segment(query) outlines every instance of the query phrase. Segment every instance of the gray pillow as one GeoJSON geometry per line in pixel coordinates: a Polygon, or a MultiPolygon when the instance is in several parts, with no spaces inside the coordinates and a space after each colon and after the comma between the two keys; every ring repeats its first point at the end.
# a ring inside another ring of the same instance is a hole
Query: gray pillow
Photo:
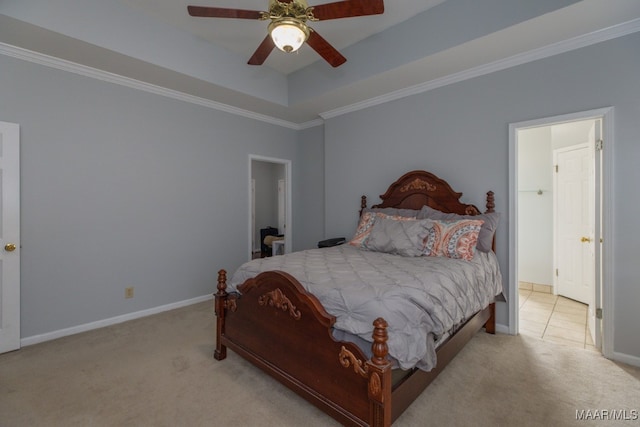
{"type": "Polygon", "coordinates": [[[500,214],[496,212],[480,214],[481,215],[461,215],[453,213],[445,213],[425,205],[421,210],[417,217],[418,219],[449,220],[472,219],[483,220],[484,222],[479,233],[476,248],[480,251],[485,252],[489,252],[492,250],[493,242],[493,238],[499,222],[500,214]]]}
{"type": "Polygon", "coordinates": [[[365,243],[365,248],[372,251],[382,252],[404,256],[414,257],[423,255],[424,240],[433,224],[431,220],[416,220],[404,221],[387,218],[376,217],[369,236],[365,243]]]}

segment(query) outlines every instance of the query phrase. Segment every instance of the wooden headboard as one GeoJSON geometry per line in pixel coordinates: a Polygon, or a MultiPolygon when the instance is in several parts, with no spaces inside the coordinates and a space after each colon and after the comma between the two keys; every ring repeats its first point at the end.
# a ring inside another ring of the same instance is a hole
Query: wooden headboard
{"type": "MultiPolygon", "coordinates": [[[[419,210],[425,205],[443,212],[464,215],[477,215],[482,212],[474,205],[461,203],[459,200],[462,194],[454,191],[447,182],[428,172],[420,170],[415,170],[405,174],[392,184],[384,194],[380,196],[382,202],[371,208],[383,208],[387,207],[419,210]]],[[[490,191],[487,194],[486,212],[495,212],[494,192],[490,191]]],[[[366,196],[362,196],[361,209],[366,208],[366,196]]]]}

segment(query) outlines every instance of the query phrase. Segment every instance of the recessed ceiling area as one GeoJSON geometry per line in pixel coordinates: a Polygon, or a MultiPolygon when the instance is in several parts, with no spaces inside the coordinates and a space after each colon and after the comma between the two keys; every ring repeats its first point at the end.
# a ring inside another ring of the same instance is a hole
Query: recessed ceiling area
{"type": "MultiPolygon", "coordinates": [[[[636,0],[386,0],[384,14],[308,23],[347,58],[347,62],[334,69],[307,45],[292,55],[274,50],[262,66],[247,65],[248,60],[266,35],[268,22],[257,20],[191,17],[187,12],[187,5],[219,7],[266,11],[269,6],[268,0],[82,0],[3,0],[0,4],[0,49],[32,52],[175,91],[215,105],[222,105],[299,128],[355,106],[365,106],[384,98],[403,96],[432,85],[444,84],[470,72],[480,73],[507,64],[517,65],[517,60],[531,60],[586,44],[640,30],[640,2],[636,0]]],[[[307,0],[310,6],[332,2],[320,0],[307,0]]]]}

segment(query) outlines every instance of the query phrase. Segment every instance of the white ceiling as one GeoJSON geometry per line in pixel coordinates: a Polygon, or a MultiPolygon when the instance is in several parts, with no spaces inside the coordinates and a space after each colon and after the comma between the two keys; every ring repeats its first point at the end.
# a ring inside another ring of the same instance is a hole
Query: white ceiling
{"type": "MultiPolygon", "coordinates": [[[[189,100],[294,128],[304,128],[328,117],[467,78],[640,30],[640,0],[386,0],[384,15],[341,19],[310,24],[347,58],[347,63],[337,68],[331,67],[306,45],[299,54],[287,54],[274,50],[263,66],[256,67],[245,64],[266,34],[267,23],[262,21],[190,17],[185,9],[188,4],[258,10],[267,10],[268,0],[57,0],[1,0],[0,5],[0,51],[32,60],[33,52],[109,73],[99,77],[120,76],[142,82],[150,88],[165,88],[170,94],[184,94],[189,100]]],[[[309,6],[333,1],[309,0],[309,6]]]]}

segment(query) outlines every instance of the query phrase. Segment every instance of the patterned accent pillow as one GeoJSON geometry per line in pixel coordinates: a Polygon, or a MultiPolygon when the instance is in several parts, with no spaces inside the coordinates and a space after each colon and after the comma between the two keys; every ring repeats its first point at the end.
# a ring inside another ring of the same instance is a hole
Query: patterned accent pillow
{"type": "Polygon", "coordinates": [[[376,218],[388,218],[401,221],[412,220],[416,220],[416,217],[405,217],[397,215],[389,215],[377,212],[364,212],[361,217],[355,233],[353,237],[349,242],[350,245],[363,248],[370,233],[376,218]]]}
{"type": "Polygon", "coordinates": [[[500,213],[494,212],[475,215],[461,215],[453,213],[445,213],[425,205],[417,216],[418,219],[428,218],[435,220],[458,220],[465,219],[480,220],[484,221],[479,234],[476,249],[483,252],[491,252],[492,250],[494,236],[500,219],[500,213]]]}
{"type": "Polygon", "coordinates": [[[433,225],[430,232],[424,239],[424,254],[428,256],[439,256],[457,259],[471,260],[474,256],[479,233],[484,220],[466,220],[448,221],[432,220],[433,225]]]}

